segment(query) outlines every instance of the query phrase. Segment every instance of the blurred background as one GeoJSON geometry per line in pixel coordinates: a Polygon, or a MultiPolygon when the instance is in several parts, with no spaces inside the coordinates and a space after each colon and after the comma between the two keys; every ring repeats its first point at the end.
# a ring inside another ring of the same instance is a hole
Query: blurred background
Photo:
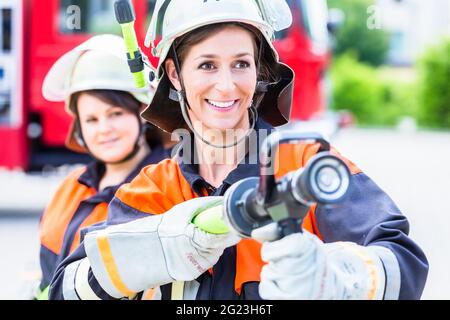
{"type": "MultiPolygon", "coordinates": [[[[296,72],[292,121],[286,127],[304,131],[319,131],[333,143],[341,153],[352,160],[389,194],[408,218],[411,225],[410,235],[425,251],[430,263],[430,273],[422,299],[450,299],[450,272],[450,97],[450,0],[289,0],[295,21],[291,28],[277,34],[275,44],[283,61],[291,66],[296,72]]],[[[0,299],[26,299],[30,294],[30,284],[39,278],[39,246],[38,233],[39,217],[62,178],[75,168],[89,160],[86,156],[72,153],[64,148],[64,140],[70,122],[62,104],[48,102],[42,97],[41,88],[45,74],[59,57],[95,33],[121,33],[114,17],[113,0],[0,0],[0,299]]],[[[142,45],[155,0],[134,0],[137,22],[135,28],[144,51],[154,63],[158,63],[142,45]]]]}

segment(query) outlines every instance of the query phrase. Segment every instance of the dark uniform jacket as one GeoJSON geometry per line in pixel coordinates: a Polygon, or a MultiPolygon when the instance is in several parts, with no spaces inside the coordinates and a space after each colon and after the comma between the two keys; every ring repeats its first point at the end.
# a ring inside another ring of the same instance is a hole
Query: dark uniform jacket
{"type": "Polygon", "coordinates": [[[147,165],[157,163],[164,159],[170,157],[170,150],[166,150],[160,145],[153,146],[152,151],[147,155],[121,184],[109,187],[99,191],[98,187],[105,170],[105,164],[95,161],[88,165],[73,172],[62,182],[43,214],[40,223],[40,262],[42,273],[42,278],[40,289],[44,290],[49,284],[58,264],[72,252],[80,244],[80,230],[84,228],[106,220],[109,202],[113,199],[115,193],[122,184],[129,182],[147,165]]]}
{"type": "MultiPolygon", "coordinates": [[[[424,287],[428,270],[428,262],[422,250],[408,237],[409,223],[391,199],[368,177],[352,163],[340,155],[333,148],[333,152],[347,163],[353,175],[351,191],[345,201],[333,207],[313,207],[303,221],[303,228],[317,235],[325,242],[348,241],[364,246],[375,245],[390,249],[398,260],[401,276],[399,299],[419,299],[424,287]]],[[[259,163],[249,163],[250,153],[242,163],[226,177],[221,186],[214,188],[199,175],[197,165],[184,162],[181,153],[179,156],[145,168],[130,184],[123,185],[116,194],[109,207],[107,226],[128,222],[152,214],[163,214],[176,205],[193,198],[207,195],[222,196],[231,185],[244,178],[259,176],[259,163]]],[[[260,254],[261,244],[251,239],[246,239],[232,247],[226,249],[216,265],[197,279],[200,284],[195,299],[260,299],[258,292],[258,284],[263,263],[260,254]]],[[[303,166],[320,148],[316,145],[301,145],[279,150],[280,165],[279,176],[303,166]]],[[[66,266],[87,256],[82,245],[58,267],[50,289],[50,299],[64,299],[64,274],[66,266]]],[[[101,287],[90,269],[88,278],[90,287],[100,299],[112,299],[101,287]]],[[[258,120],[255,131],[274,130],[262,120],[258,120]]],[[[171,284],[161,287],[162,299],[170,299],[171,284]]]]}

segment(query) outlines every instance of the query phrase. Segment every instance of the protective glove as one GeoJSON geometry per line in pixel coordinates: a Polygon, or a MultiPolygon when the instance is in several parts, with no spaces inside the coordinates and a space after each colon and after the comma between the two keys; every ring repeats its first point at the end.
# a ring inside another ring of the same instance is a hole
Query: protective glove
{"type": "MultiPolygon", "coordinates": [[[[382,260],[388,262],[385,266],[398,266],[389,268],[397,275],[391,274],[392,279],[399,279],[400,277],[397,260],[391,251],[382,247],[365,247],[349,242],[340,242],[325,244],[316,236],[306,231],[301,233],[292,234],[280,240],[262,243],[262,259],[269,264],[263,267],[261,274],[261,281],[259,287],[260,296],[264,299],[314,300],[323,299],[327,300],[368,299],[383,299],[386,281],[382,260]]],[[[270,227],[262,233],[267,236],[270,227]]]]}
{"type": "Polygon", "coordinates": [[[222,197],[202,197],[187,201],[176,206],[162,215],[153,215],[124,224],[109,227],[103,230],[93,232],[86,235],[84,242],[85,249],[94,275],[101,286],[108,294],[115,298],[128,297],[138,292],[176,281],[189,281],[193,280],[217,263],[225,248],[238,244],[240,238],[232,233],[218,235],[206,233],[191,223],[193,217],[212,206],[222,205],[222,197]]]}

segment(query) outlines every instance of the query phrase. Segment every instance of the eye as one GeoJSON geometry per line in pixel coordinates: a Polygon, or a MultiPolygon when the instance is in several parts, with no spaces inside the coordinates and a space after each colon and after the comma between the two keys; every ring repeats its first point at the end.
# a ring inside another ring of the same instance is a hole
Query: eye
{"type": "Polygon", "coordinates": [[[119,117],[123,115],[125,113],[122,111],[115,111],[111,113],[110,116],[113,117],[119,117]]]}
{"type": "Polygon", "coordinates": [[[89,117],[85,119],[84,122],[87,123],[93,123],[97,121],[97,119],[93,117],[89,117]]]}
{"type": "Polygon", "coordinates": [[[237,61],[234,66],[235,68],[240,69],[245,69],[250,67],[250,63],[246,61],[237,61]]]}
{"type": "Polygon", "coordinates": [[[202,63],[199,67],[199,69],[209,71],[214,70],[215,68],[214,64],[211,62],[206,62],[202,63]]]}

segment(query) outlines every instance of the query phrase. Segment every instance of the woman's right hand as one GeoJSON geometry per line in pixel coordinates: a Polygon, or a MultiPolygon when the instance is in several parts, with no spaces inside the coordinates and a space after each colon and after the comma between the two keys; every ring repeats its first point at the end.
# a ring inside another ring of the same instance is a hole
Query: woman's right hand
{"type": "Polygon", "coordinates": [[[222,197],[202,197],[187,201],[175,206],[170,210],[161,215],[153,215],[124,224],[109,227],[105,229],[87,234],[84,241],[86,252],[93,272],[100,285],[112,296],[118,298],[129,296],[141,291],[176,281],[189,281],[193,280],[217,263],[225,248],[238,244],[240,238],[232,233],[217,235],[208,233],[200,229],[191,222],[194,216],[203,208],[208,208],[214,202],[220,201],[222,197]]]}

